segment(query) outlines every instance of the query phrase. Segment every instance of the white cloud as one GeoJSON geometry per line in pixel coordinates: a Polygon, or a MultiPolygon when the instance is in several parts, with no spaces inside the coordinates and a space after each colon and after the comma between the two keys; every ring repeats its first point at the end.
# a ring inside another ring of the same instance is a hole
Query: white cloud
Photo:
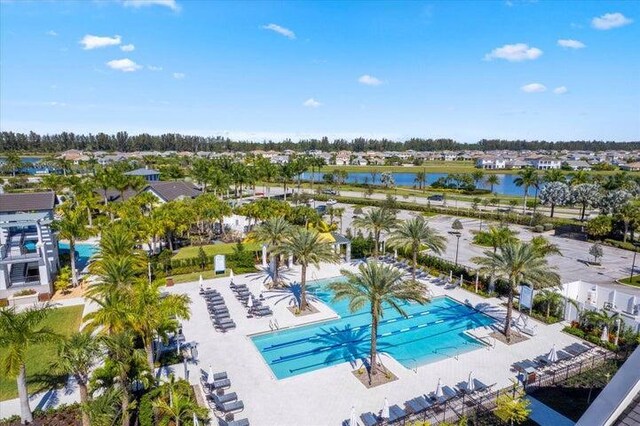
{"type": "Polygon", "coordinates": [[[583,43],[577,40],[569,39],[559,39],[557,42],[558,45],[562,47],[574,49],[581,49],[586,47],[587,46],[583,43]]]}
{"type": "Polygon", "coordinates": [[[151,6],[161,6],[166,7],[174,11],[179,11],[180,7],[175,0],[123,0],[124,5],[128,7],[132,7],[137,8],[151,6]]]}
{"type": "Polygon", "coordinates": [[[88,50],[110,46],[117,45],[121,44],[121,38],[118,34],[112,37],[104,36],[85,35],[80,42],[85,50],[88,50]]]}
{"type": "Polygon", "coordinates": [[[52,30],[50,30],[46,32],[46,35],[53,36],[58,36],[58,33],[52,30]]]}
{"type": "Polygon", "coordinates": [[[135,50],[135,46],[132,44],[126,44],[128,45],[124,45],[120,46],[120,49],[125,52],[130,52],[135,50]]]}
{"type": "Polygon", "coordinates": [[[113,60],[106,63],[112,69],[121,71],[126,72],[133,72],[138,70],[143,67],[133,61],[127,58],[123,59],[113,60]]]}
{"type": "Polygon", "coordinates": [[[273,23],[270,23],[270,24],[262,26],[262,28],[268,30],[273,31],[290,39],[295,39],[296,37],[295,33],[291,30],[289,29],[273,23]]]}
{"type": "Polygon", "coordinates": [[[554,94],[558,94],[559,95],[564,94],[568,92],[568,90],[566,86],[560,86],[556,88],[553,91],[554,94]]]}
{"type": "Polygon", "coordinates": [[[522,43],[518,43],[514,44],[508,44],[492,50],[491,53],[485,55],[484,60],[500,59],[504,59],[511,62],[518,62],[526,60],[533,60],[539,58],[543,53],[543,51],[534,47],[530,47],[526,44],[522,43]]]}
{"type": "Polygon", "coordinates": [[[365,74],[358,78],[358,82],[365,85],[373,86],[377,86],[383,83],[382,82],[381,80],[377,78],[367,74],[365,74]]]}
{"type": "Polygon", "coordinates": [[[173,74],[173,78],[180,80],[185,78],[186,75],[184,73],[176,72],[174,73],[173,74]]]}
{"type": "Polygon", "coordinates": [[[633,20],[624,16],[622,13],[607,13],[601,16],[593,18],[591,23],[593,28],[600,30],[607,30],[620,27],[631,24],[633,20]]]}
{"type": "Polygon", "coordinates": [[[313,98],[309,98],[302,104],[303,106],[311,108],[316,108],[322,105],[323,104],[313,98]]]}
{"type": "Polygon", "coordinates": [[[527,93],[537,93],[544,92],[548,89],[543,84],[537,83],[531,83],[521,87],[521,90],[527,93]]]}
{"type": "Polygon", "coordinates": [[[163,69],[162,67],[158,66],[148,65],[147,68],[151,71],[162,71],[163,69]]]}

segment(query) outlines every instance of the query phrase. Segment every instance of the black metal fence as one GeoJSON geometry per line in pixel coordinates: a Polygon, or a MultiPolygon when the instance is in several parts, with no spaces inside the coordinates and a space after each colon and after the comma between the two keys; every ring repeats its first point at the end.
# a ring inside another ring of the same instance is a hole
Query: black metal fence
{"type": "MultiPolygon", "coordinates": [[[[524,389],[521,385],[515,385],[493,391],[482,393],[462,394],[451,399],[435,405],[424,411],[417,413],[413,413],[392,423],[396,425],[410,425],[414,423],[427,422],[432,425],[436,425],[442,422],[455,422],[462,418],[474,419],[485,416],[496,408],[498,397],[505,394],[514,395],[520,389],[524,389]]],[[[617,359],[617,354],[607,351],[600,351],[578,358],[569,360],[564,364],[559,364],[537,372],[534,377],[529,375],[523,387],[526,392],[531,392],[539,388],[559,384],[574,376],[593,369],[603,364],[608,360],[617,359]]]]}

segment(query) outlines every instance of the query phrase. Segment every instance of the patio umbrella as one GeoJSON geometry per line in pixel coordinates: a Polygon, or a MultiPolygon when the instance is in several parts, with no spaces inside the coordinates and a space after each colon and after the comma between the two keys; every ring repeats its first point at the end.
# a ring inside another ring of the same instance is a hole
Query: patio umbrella
{"type": "Polygon", "coordinates": [[[214,382],[214,377],[213,370],[211,365],[209,365],[209,369],[207,377],[207,385],[212,386],[214,382]]]}
{"type": "Polygon", "coordinates": [[[230,279],[230,283],[233,283],[234,277],[233,269],[232,271],[230,268],[230,273],[229,275],[230,279]]]}
{"type": "Polygon", "coordinates": [[[266,292],[266,288],[265,287],[264,282],[261,281],[260,284],[259,290],[261,298],[264,292],[266,292]]]}
{"type": "Polygon", "coordinates": [[[203,286],[203,279],[202,274],[200,274],[199,279],[199,284],[201,290],[203,286]]]}
{"type": "Polygon", "coordinates": [[[247,306],[250,310],[252,308],[254,303],[253,302],[253,297],[249,297],[249,298],[247,302],[247,306]]]}
{"type": "Polygon", "coordinates": [[[435,393],[435,397],[437,398],[441,398],[443,395],[441,379],[439,378],[436,389],[435,393]]]}
{"type": "Polygon", "coordinates": [[[188,369],[187,358],[185,357],[184,359],[183,357],[184,375],[185,380],[189,380],[189,373],[188,369]]]}
{"type": "Polygon", "coordinates": [[[389,404],[387,399],[385,396],[384,402],[383,409],[382,407],[381,417],[385,419],[389,419],[390,416],[389,411],[389,404]]]}
{"type": "Polygon", "coordinates": [[[601,338],[600,336],[601,341],[606,342],[610,341],[609,340],[608,326],[607,328],[606,324],[603,328],[601,338]]]}
{"type": "Polygon", "coordinates": [[[450,270],[449,281],[450,282],[451,282],[453,277],[452,270],[450,270]]]}
{"type": "Polygon", "coordinates": [[[551,351],[548,354],[546,358],[549,363],[554,363],[558,361],[558,355],[556,350],[556,346],[555,343],[552,347],[551,351]]]}
{"type": "Polygon", "coordinates": [[[466,386],[466,390],[469,394],[470,393],[474,392],[475,388],[475,380],[474,380],[472,372],[469,373],[468,381],[466,386]]]}
{"type": "Polygon", "coordinates": [[[192,420],[193,426],[199,426],[199,421],[194,411],[193,416],[193,422],[192,420]]]}
{"type": "Polygon", "coordinates": [[[350,419],[349,422],[349,426],[357,426],[357,418],[356,411],[354,406],[352,406],[350,419]]]}
{"type": "Polygon", "coordinates": [[[180,336],[178,333],[176,336],[176,340],[177,352],[176,350],[177,355],[180,355],[180,348],[181,350],[180,343],[180,336]]]}
{"type": "Polygon", "coordinates": [[[463,282],[463,276],[462,274],[460,275],[459,286],[462,286],[463,282]]]}

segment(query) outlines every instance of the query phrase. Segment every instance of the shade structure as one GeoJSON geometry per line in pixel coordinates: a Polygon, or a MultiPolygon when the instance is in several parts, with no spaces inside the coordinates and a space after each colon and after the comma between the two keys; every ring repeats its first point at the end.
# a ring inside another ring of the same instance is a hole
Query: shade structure
{"type": "Polygon", "coordinates": [[[441,380],[439,377],[435,393],[435,397],[437,398],[441,398],[443,395],[443,393],[441,380]]]}
{"type": "Polygon", "coordinates": [[[389,411],[389,406],[388,399],[385,397],[383,406],[381,414],[381,417],[385,419],[389,419],[390,416],[389,411]]]}
{"type": "Polygon", "coordinates": [[[603,328],[602,333],[600,339],[604,342],[608,342],[609,340],[608,326],[607,328],[606,324],[603,328]]]}
{"type": "Polygon", "coordinates": [[[213,370],[211,365],[209,365],[209,369],[207,377],[207,384],[211,386],[214,382],[214,377],[213,370]]]}
{"type": "Polygon", "coordinates": [[[551,349],[546,358],[549,363],[554,363],[558,361],[558,355],[557,353],[555,344],[554,344],[551,349]]]}
{"type": "Polygon", "coordinates": [[[201,274],[200,273],[199,280],[199,285],[201,289],[203,286],[203,278],[201,274]]]}
{"type": "Polygon", "coordinates": [[[354,406],[352,406],[351,411],[350,419],[349,422],[349,426],[357,426],[357,418],[356,411],[354,406]]]}
{"type": "Polygon", "coordinates": [[[471,393],[475,391],[475,382],[472,371],[471,373],[470,371],[468,378],[467,384],[466,387],[466,391],[469,393],[471,393]]]}

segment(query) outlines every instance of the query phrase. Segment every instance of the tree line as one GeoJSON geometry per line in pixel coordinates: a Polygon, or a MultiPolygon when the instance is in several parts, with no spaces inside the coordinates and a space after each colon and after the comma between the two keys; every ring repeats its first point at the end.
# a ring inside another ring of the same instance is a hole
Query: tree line
{"type": "Polygon", "coordinates": [[[287,139],[280,141],[265,141],[261,142],[238,140],[217,136],[200,136],[171,133],[152,135],[145,133],[130,136],[125,130],[112,134],[100,133],[94,134],[77,134],[70,132],[42,135],[34,132],[24,133],[5,131],[0,134],[0,152],[24,152],[53,153],[71,149],[91,151],[118,151],[122,152],[143,151],[171,151],[244,152],[261,149],[281,152],[287,150],[300,151],[321,150],[327,152],[333,152],[344,150],[355,152],[376,151],[400,151],[413,150],[417,151],[468,150],[584,150],[592,151],[615,150],[640,150],[640,142],[586,141],[536,141],[514,140],[484,140],[471,144],[462,143],[451,139],[412,138],[406,141],[395,141],[387,139],[378,139],[356,138],[352,140],[338,139],[330,140],[326,137],[318,139],[307,139],[297,142],[287,139]]]}

